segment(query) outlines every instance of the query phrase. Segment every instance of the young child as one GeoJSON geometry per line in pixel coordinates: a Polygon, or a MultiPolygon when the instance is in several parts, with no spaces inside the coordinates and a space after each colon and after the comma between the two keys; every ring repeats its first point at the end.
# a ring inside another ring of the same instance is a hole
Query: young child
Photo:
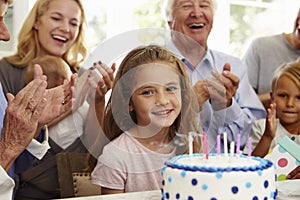
{"type": "MultiPolygon", "coordinates": [[[[252,146],[255,147],[251,155],[262,157],[266,156],[269,151],[274,148],[283,137],[287,136],[300,146],[300,62],[294,62],[292,63],[281,65],[275,72],[272,82],[271,98],[272,102],[267,111],[267,117],[268,118],[256,121],[253,125],[252,131],[250,135],[252,139],[252,146]],[[277,115],[278,119],[275,119],[277,115]]],[[[300,178],[300,167],[297,168],[286,177],[291,179],[300,178]]]]}
{"type": "Polygon", "coordinates": [[[72,74],[72,73],[69,66],[68,65],[62,58],[48,55],[38,57],[32,60],[29,65],[26,69],[25,78],[25,82],[26,84],[30,82],[33,78],[34,65],[36,64],[40,64],[43,70],[43,74],[47,75],[47,88],[53,88],[62,84],[63,84],[64,80],[69,80],[72,74]]]}
{"type": "MultiPolygon", "coordinates": [[[[92,173],[92,182],[97,185],[101,186],[102,194],[120,193],[153,190],[157,190],[161,188],[162,177],[160,173],[165,161],[177,154],[181,154],[188,149],[187,146],[178,146],[177,133],[187,136],[190,131],[198,132],[195,115],[198,109],[196,100],[183,64],[178,58],[169,51],[159,46],[153,45],[140,47],[133,50],[126,56],[120,65],[115,78],[111,96],[108,102],[105,112],[103,128],[106,135],[112,141],[104,147],[102,155],[98,158],[98,162],[92,173]]],[[[194,143],[194,151],[199,152],[200,143],[194,143]]]]}
{"type": "MultiPolygon", "coordinates": [[[[76,110],[76,111],[62,119],[57,119],[57,121],[53,121],[49,129],[49,135],[52,140],[63,149],[67,149],[77,138],[81,137],[84,131],[84,126],[89,107],[87,102],[84,102],[82,106],[76,110]],[[55,122],[60,121],[60,124],[55,122]]],[[[43,72],[47,77],[47,88],[50,89],[59,85],[63,84],[64,80],[69,80],[72,73],[69,66],[62,58],[54,56],[46,55],[35,58],[32,60],[26,70],[25,77],[25,82],[26,84],[33,80],[33,70],[35,64],[39,64],[42,68],[43,72]]]]}

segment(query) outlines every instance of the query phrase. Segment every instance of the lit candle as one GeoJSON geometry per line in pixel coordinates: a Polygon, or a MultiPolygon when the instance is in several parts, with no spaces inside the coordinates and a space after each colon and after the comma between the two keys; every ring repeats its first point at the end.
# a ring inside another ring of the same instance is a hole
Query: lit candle
{"type": "Polygon", "coordinates": [[[252,141],[250,137],[248,139],[248,157],[252,156],[251,155],[252,147],[252,141]]]}
{"type": "Polygon", "coordinates": [[[241,135],[239,133],[237,136],[237,145],[236,143],[237,147],[236,145],[236,151],[237,155],[240,155],[240,139],[241,135]]]}
{"type": "Polygon", "coordinates": [[[192,132],[189,132],[188,138],[189,146],[189,157],[192,157],[193,151],[193,137],[192,132]]]}
{"type": "Polygon", "coordinates": [[[227,134],[225,131],[223,134],[224,151],[224,156],[228,156],[228,151],[227,138],[227,134]]]}
{"type": "Polygon", "coordinates": [[[230,144],[230,157],[234,157],[234,146],[235,144],[233,140],[230,144]]]}
{"type": "Polygon", "coordinates": [[[217,137],[217,155],[220,155],[221,151],[220,138],[220,133],[217,137]]]}

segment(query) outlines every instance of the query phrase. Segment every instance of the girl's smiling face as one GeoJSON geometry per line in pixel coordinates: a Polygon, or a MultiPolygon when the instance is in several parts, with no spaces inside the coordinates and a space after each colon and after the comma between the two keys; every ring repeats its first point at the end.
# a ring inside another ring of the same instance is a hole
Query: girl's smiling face
{"type": "Polygon", "coordinates": [[[274,91],[273,97],[277,107],[277,114],[279,118],[281,123],[285,126],[294,127],[300,127],[300,88],[288,77],[284,75],[278,79],[278,80],[275,92],[274,91]]]}
{"type": "Polygon", "coordinates": [[[133,91],[130,102],[129,110],[135,112],[137,120],[137,125],[142,126],[146,126],[150,125],[156,127],[162,128],[171,126],[179,115],[181,111],[181,95],[180,78],[178,74],[168,66],[163,64],[152,64],[141,65],[136,72],[132,87],[133,87],[133,91]]]}

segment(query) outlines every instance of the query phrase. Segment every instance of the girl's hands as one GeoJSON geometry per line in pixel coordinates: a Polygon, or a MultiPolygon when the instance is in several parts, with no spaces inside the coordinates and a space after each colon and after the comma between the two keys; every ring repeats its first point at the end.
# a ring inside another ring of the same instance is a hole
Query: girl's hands
{"type": "Polygon", "coordinates": [[[91,94],[93,99],[94,96],[96,100],[100,100],[104,99],[105,94],[112,88],[114,79],[114,73],[116,69],[115,67],[115,63],[109,68],[103,63],[100,60],[98,63],[94,63],[93,67],[90,68],[90,73],[88,77],[90,85],[94,88],[94,90],[91,94]]]}
{"type": "Polygon", "coordinates": [[[100,61],[96,62],[98,63],[94,63],[94,65],[88,69],[85,73],[78,78],[78,81],[75,88],[75,101],[73,104],[73,110],[75,110],[79,108],[83,103],[86,99],[87,95],[88,96],[92,99],[96,98],[98,100],[104,100],[105,95],[112,87],[114,79],[115,65],[114,63],[111,67],[112,68],[108,68],[105,64],[100,61]]]}

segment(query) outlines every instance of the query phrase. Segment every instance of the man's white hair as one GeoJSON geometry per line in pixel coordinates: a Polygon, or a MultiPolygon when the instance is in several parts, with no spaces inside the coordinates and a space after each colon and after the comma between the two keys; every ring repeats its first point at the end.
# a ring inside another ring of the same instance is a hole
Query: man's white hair
{"type": "MultiPolygon", "coordinates": [[[[167,22],[169,22],[173,20],[172,12],[174,7],[174,4],[175,0],[165,0],[164,3],[163,8],[163,12],[164,18],[165,18],[167,22]]],[[[217,7],[217,0],[211,0],[212,2],[212,4],[214,12],[215,14],[217,7]]]]}

